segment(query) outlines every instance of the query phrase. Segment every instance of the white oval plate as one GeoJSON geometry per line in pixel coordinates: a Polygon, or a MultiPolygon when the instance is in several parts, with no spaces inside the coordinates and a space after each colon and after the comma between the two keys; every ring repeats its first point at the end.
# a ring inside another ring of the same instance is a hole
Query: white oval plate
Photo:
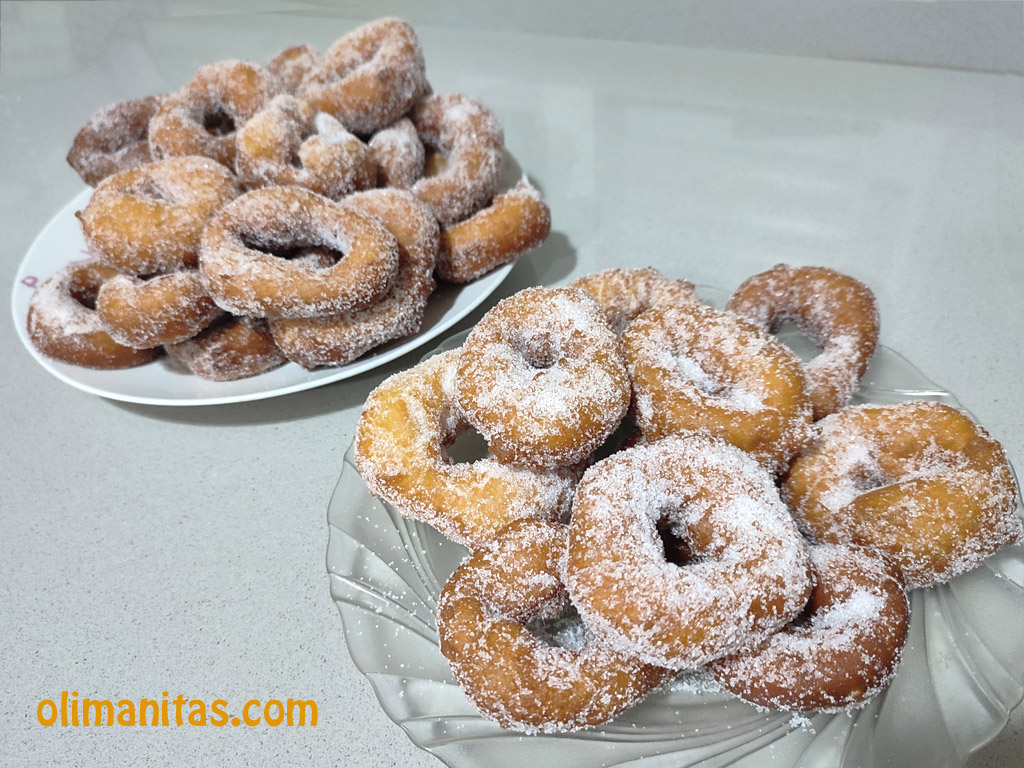
{"type": "MultiPolygon", "coordinates": [[[[973,571],[941,586],[913,591],[911,627],[901,667],[890,688],[853,714],[799,716],[756,708],[724,693],[682,682],[664,689],[602,727],[570,733],[527,736],[504,729],[480,715],[456,683],[439,648],[434,616],[441,588],[467,551],[426,525],[403,518],[393,507],[371,496],[354,465],[350,447],[328,510],[329,536],[327,559],[331,593],[339,610],[352,660],[372,685],[386,714],[406,731],[413,742],[453,768],[514,768],[520,766],[678,768],[685,766],[808,768],[881,768],[885,766],[962,767],[968,754],[997,736],[1024,690],[1024,547],[1007,547],[973,571]]],[[[854,401],[890,403],[923,398],[958,405],[954,398],[894,351],[880,345],[854,401]]],[[[720,305],[724,292],[700,289],[705,298],[720,305]]],[[[462,333],[442,344],[438,351],[459,345],[462,333]]]]}
{"type": "Polygon", "coordinates": [[[194,375],[164,356],[151,363],[133,368],[114,370],[97,370],[79,367],[44,357],[33,346],[27,335],[26,320],[29,302],[36,286],[69,262],[87,260],[89,256],[79,224],[74,214],[88,203],[92,189],[86,188],[72,199],[44,228],[30,247],[17,272],[12,295],[12,306],[15,328],[24,345],[44,369],[71,386],[109,399],[150,405],[181,406],[212,405],[270,398],[321,386],[361,374],[401,356],[443,333],[481,304],[494,292],[512,269],[513,264],[507,264],[466,285],[441,284],[429,301],[421,329],[417,334],[385,345],[344,366],[308,371],[293,362],[257,376],[230,382],[211,382],[194,375]]]}

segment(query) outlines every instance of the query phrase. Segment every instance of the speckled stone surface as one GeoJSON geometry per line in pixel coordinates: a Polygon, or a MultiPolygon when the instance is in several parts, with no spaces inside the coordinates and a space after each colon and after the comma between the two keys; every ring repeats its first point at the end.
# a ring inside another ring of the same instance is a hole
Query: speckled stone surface
{"type": "MultiPolygon", "coordinates": [[[[266,59],[289,45],[307,41],[320,47],[376,14],[407,12],[418,29],[434,89],[474,93],[497,112],[518,162],[543,191],[552,211],[553,235],[545,247],[517,265],[494,300],[534,283],[553,284],[606,267],[654,265],[667,274],[727,289],[777,262],[824,264],[859,276],[875,289],[882,312],[882,340],[959,398],[1004,444],[1012,463],[1024,467],[1024,311],[1024,80],[965,68],[1021,71],[1020,58],[998,36],[988,59],[961,36],[953,68],[848,61],[849,50],[831,51],[818,14],[809,58],[800,57],[796,35],[758,54],[758,34],[710,45],[707,38],[603,41],[592,21],[578,37],[566,17],[544,34],[521,15],[504,31],[497,8],[456,21],[451,3],[431,14],[411,3],[355,4],[347,18],[320,3],[257,2],[2,3],[0,62],[0,221],[5,222],[1,283],[12,288],[16,265],[49,218],[83,187],[63,158],[77,130],[101,105],[186,83],[199,64],[222,58],[266,59]]],[[[0,675],[0,765],[256,765],[437,766],[387,718],[349,657],[325,572],[326,508],[364,398],[380,380],[417,359],[417,353],[345,382],[272,400],[202,408],[172,409],[112,402],[72,388],[46,373],[20,346],[8,311],[0,326],[0,675]],[[42,728],[35,719],[36,704],[65,690],[104,698],[174,697],[230,699],[312,698],[320,708],[317,728],[42,728]]],[[[998,738],[970,759],[969,768],[1016,768],[1024,751],[1024,726],[1019,706],[998,738]]],[[[978,18],[978,50],[998,23],[978,18]]],[[[923,61],[943,47],[939,33],[932,46],[916,43],[923,61]]],[[[887,43],[875,40],[866,58],[884,61],[887,43]]],[[[649,4],[670,23],[686,24],[661,3],[649,4]]]]}

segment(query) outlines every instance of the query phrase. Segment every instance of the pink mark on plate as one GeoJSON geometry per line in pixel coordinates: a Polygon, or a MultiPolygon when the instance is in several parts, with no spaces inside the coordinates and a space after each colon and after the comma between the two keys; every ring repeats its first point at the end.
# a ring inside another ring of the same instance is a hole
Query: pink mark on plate
{"type": "Polygon", "coordinates": [[[29,275],[21,279],[21,284],[33,289],[38,286],[39,280],[37,276],[33,275],[29,275]]]}
{"type": "MultiPolygon", "coordinates": [[[[34,289],[39,285],[40,281],[39,277],[35,275],[27,275],[20,280],[21,284],[29,288],[34,289]]],[[[86,262],[92,260],[93,256],[87,249],[80,249],[78,254],[83,254],[84,258],[73,259],[69,260],[68,264],[76,264],[86,262]]]]}

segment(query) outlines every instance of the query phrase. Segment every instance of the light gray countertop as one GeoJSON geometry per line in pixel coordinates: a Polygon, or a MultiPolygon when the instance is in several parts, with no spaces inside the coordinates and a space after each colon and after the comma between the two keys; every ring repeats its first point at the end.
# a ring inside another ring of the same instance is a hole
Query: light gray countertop
{"type": "MultiPolygon", "coordinates": [[[[730,26],[745,4],[629,4],[649,16],[631,26],[586,4],[536,15],[483,6],[460,18],[458,3],[348,3],[342,11],[317,2],[166,2],[2,3],[0,218],[4,227],[2,284],[16,291],[15,271],[35,236],[84,185],[63,159],[77,130],[99,107],[119,100],[178,88],[205,62],[233,57],[263,62],[287,46],[308,41],[321,49],[363,21],[390,13],[407,15],[418,30],[434,90],[467,92],[489,104],[503,123],[508,149],[550,204],[554,228],[548,244],[519,262],[493,298],[614,266],[655,266],[671,276],[730,290],[744,278],[780,262],[827,265],[859,277],[875,290],[881,309],[882,341],[952,393],[1003,443],[1013,464],[1024,467],[1024,125],[1024,81],[1013,43],[1024,29],[1017,3],[862,3],[857,13],[837,2],[809,16],[806,55],[800,55],[800,3],[776,3],[730,26]],[[886,18],[886,32],[853,61],[850,39],[835,47],[841,21],[863,35],[872,29],[870,11],[886,18]],[[891,38],[925,9],[897,6],[934,6],[935,24],[902,49],[891,38]],[[959,30],[945,66],[940,60],[950,29],[959,30]],[[775,38],[758,21],[778,26],[775,38]]],[[[423,350],[346,381],[274,399],[208,407],[172,408],[120,403],[74,389],[46,372],[21,346],[8,311],[0,325],[0,480],[0,765],[265,765],[436,766],[384,713],[349,657],[325,573],[326,508],[365,397],[385,376],[412,364],[423,350]],[[71,690],[115,699],[187,692],[192,699],[311,698],[319,703],[317,728],[43,728],[36,720],[36,704],[71,690]]],[[[970,768],[1016,768],[1024,757],[1024,719],[1019,706],[1001,735],[969,760],[970,768]]],[[[482,307],[456,327],[462,330],[481,316],[482,307]]]]}

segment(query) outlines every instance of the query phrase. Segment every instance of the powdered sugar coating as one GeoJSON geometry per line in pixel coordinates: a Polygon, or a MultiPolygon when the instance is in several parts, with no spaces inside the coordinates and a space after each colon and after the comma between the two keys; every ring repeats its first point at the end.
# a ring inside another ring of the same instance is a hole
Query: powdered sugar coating
{"type": "Polygon", "coordinates": [[[368,147],[330,115],[315,112],[310,105],[293,96],[285,94],[277,96],[263,109],[242,126],[237,134],[236,173],[248,188],[276,185],[304,187],[332,199],[339,199],[355,191],[372,187],[376,181],[376,167],[368,147]]]}
{"type": "Polygon", "coordinates": [[[37,288],[30,301],[25,328],[33,345],[43,356],[82,366],[100,369],[133,367],[154,359],[159,352],[155,350],[137,350],[118,343],[106,332],[95,310],[95,300],[103,283],[117,275],[115,270],[94,262],[88,262],[81,264],[71,264],[58,271],[37,288]]]}
{"type": "Polygon", "coordinates": [[[382,18],[363,25],[334,42],[312,68],[299,86],[299,94],[318,110],[333,114],[348,130],[360,135],[369,135],[406,114],[417,100],[429,91],[421,46],[413,28],[403,20],[395,18],[382,18]]]}
{"type": "Polygon", "coordinates": [[[442,246],[437,266],[438,276],[445,281],[460,283],[469,282],[541,245],[549,235],[551,226],[550,212],[537,189],[524,177],[510,190],[495,196],[491,204],[461,222],[446,227],[442,233],[442,246]]]}
{"type": "Polygon", "coordinates": [[[217,213],[203,232],[200,260],[200,268],[204,283],[218,305],[234,314],[256,317],[314,317],[365,308],[387,293],[397,272],[399,256],[397,240],[379,220],[299,187],[266,187],[246,193],[217,213]],[[322,246],[344,256],[327,269],[277,256],[313,246],[322,246]]]}
{"type": "Polygon", "coordinates": [[[148,138],[149,122],[161,103],[163,96],[148,96],[114,103],[99,110],[77,133],[67,156],[67,161],[89,186],[95,186],[103,179],[112,174],[139,166],[152,160],[148,138]]]}
{"type": "Polygon", "coordinates": [[[466,339],[458,373],[458,401],[467,418],[485,438],[492,453],[502,461],[537,467],[567,466],[582,461],[608,438],[623,419],[629,404],[630,386],[620,341],[608,325],[599,307],[586,293],[568,288],[527,288],[503,300],[485,314],[466,339]]]}
{"type": "Polygon", "coordinates": [[[770,475],[747,454],[720,439],[693,433],[618,452],[588,469],[576,490],[570,529],[566,583],[571,598],[587,625],[614,647],[653,664],[679,669],[699,666],[727,654],[755,646],[799,614],[810,592],[808,556],[803,539],[781,500],[770,475]],[[689,556],[682,566],[667,561],[660,525],[684,542],[689,556]]]}
{"type": "Polygon", "coordinates": [[[315,47],[307,44],[300,44],[284,49],[267,62],[266,69],[271,75],[277,79],[279,93],[296,94],[301,83],[319,59],[320,53],[315,47]]]}
{"type": "Polygon", "coordinates": [[[691,430],[706,430],[753,454],[771,470],[781,469],[809,437],[811,410],[799,361],[793,353],[760,328],[732,314],[720,312],[696,302],[660,305],[641,314],[628,326],[622,337],[635,393],[636,420],[648,441],[691,430]]]}
{"type": "Polygon", "coordinates": [[[394,123],[376,132],[369,140],[368,145],[377,165],[378,186],[391,186],[403,189],[410,189],[423,172],[425,159],[425,150],[414,125],[408,117],[403,117],[394,123]]]}
{"type": "Polygon", "coordinates": [[[681,304],[700,301],[695,292],[693,282],[667,278],[653,267],[630,269],[609,269],[587,275],[572,282],[570,286],[586,291],[600,304],[610,324],[617,333],[621,334],[631,321],[648,309],[668,304],[681,304]]]}
{"type": "Polygon", "coordinates": [[[865,372],[876,347],[879,331],[879,316],[876,300],[871,290],[855,278],[824,267],[792,267],[780,264],[767,271],[749,278],[740,285],[728,302],[728,309],[769,330],[776,330],[783,320],[793,320],[822,351],[803,365],[816,420],[847,405],[865,372]]]}
{"type": "Polygon", "coordinates": [[[388,378],[368,396],[355,433],[355,463],[371,492],[394,505],[404,515],[430,524],[448,538],[471,547],[485,544],[501,528],[519,518],[560,519],[568,514],[574,486],[579,474],[578,468],[538,471],[502,464],[489,457],[470,463],[453,463],[445,450],[469,425],[455,401],[455,379],[461,349],[442,353],[388,378]]]}
{"type": "Polygon", "coordinates": [[[436,175],[423,177],[413,185],[412,191],[432,208],[442,227],[446,227],[467,218],[486,205],[494,194],[501,174],[504,139],[503,129],[493,112],[479,101],[463,94],[432,94],[418,103],[410,116],[424,145],[441,152],[447,158],[443,170],[436,175]]]}
{"type": "Polygon", "coordinates": [[[172,358],[202,378],[213,381],[231,381],[263,373],[285,363],[286,359],[274,343],[264,320],[247,317],[222,315],[220,319],[195,336],[182,342],[166,345],[165,349],[172,358]]]}
{"type": "Polygon", "coordinates": [[[716,680],[740,698],[758,705],[784,710],[836,712],[863,706],[890,684],[898,667],[909,624],[909,605],[900,570],[877,554],[854,546],[816,545],[809,549],[815,584],[806,610],[797,620],[770,637],[764,645],[752,651],[714,661],[708,666],[716,680]]]}
{"type": "Polygon", "coordinates": [[[846,408],[817,422],[817,438],[793,463],[783,485],[784,495],[803,530],[819,542],[849,542],[878,549],[898,564],[909,587],[921,587],[943,582],[974,568],[1001,547],[1021,540],[1024,528],[1016,512],[1017,489],[1009,464],[999,443],[961,411],[940,403],[918,401],[886,406],[867,405],[846,408]]]}
{"type": "Polygon", "coordinates": [[[442,590],[438,615],[438,627],[441,649],[464,691],[484,715],[505,727],[528,733],[572,731],[606,722],[632,705],[671,676],[670,671],[645,664],[604,646],[581,624],[566,645],[553,645],[529,630],[529,622],[561,613],[566,603],[561,579],[564,563],[566,531],[561,524],[524,520],[507,527],[486,548],[478,550],[461,564],[442,590]]]}
{"type": "Polygon", "coordinates": [[[275,319],[270,321],[270,327],[276,341],[289,358],[307,368],[345,364],[384,343],[419,331],[428,300],[435,287],[433,272],[439,245],[439,226],[430,211],[409,192],[391,188],[365,191],[348,196],[343,203],[380,219],[396,238],[399,248],[398,273],[388,293],[375,304],[356,312],[305,319],[275,319]]]}
{"type": "Polygon", "coordinates": [[[155,159],[196,154],[211,158],[230,168],[234,167],[236,131],[267,104],[281,89],[277,79],[262,67],[250,62],[234,60],[224,60],[203,65],[187,85],[164,99],[149,126],[150,144],[155,159]]]}

